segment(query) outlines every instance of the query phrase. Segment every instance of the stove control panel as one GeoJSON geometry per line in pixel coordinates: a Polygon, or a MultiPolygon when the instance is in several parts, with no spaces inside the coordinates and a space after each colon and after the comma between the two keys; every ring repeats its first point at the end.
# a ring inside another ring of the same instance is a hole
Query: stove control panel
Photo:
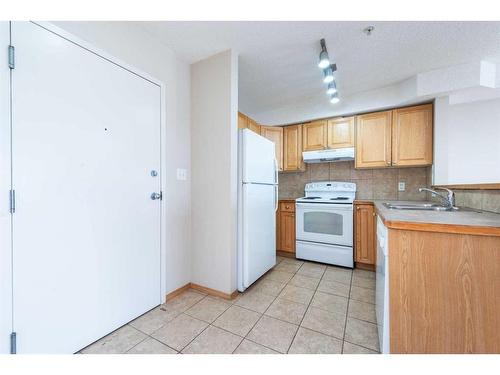
{"type": "Polygon", "coordinates": [[[340,191],[347,192],[356,192],[356,184],[348,182],[326,181],[320,182],[314,182],[306,184],[305,189],[306,192],[310,192],[314,191],[319,192],[336,192],[340,191]]]}

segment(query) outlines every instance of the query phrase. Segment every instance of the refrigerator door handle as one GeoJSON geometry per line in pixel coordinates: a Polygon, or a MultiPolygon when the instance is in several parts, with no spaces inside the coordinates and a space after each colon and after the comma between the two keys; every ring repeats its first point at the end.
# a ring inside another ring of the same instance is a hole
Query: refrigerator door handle
{"type": "Polygon", "coordinates": [[[275,184],[278,184],[278,163],[276,158],[274,159],[275,171],[275,184]]]}
{"type": "Polygon", "coordinates": [[[276,158],[274,159],[275,171],[275,212],[279,211],[278,210],[278,163],[276,158]]]}
{"type": "Polygon", "coordinates": [[[275,191],[275,212],[279,211],[278,210],[278,186],[277,183],[274,187],[275,191]]]}

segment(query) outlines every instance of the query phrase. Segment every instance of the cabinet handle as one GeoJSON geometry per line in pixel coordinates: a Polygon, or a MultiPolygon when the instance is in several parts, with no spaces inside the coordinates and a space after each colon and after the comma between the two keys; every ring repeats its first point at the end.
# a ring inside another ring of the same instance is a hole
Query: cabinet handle
{"type": "Polygon", "coordinates": [[[391,162],[389,161],[387,161],[387,165],[391,165],[391,162]]]}
{"type": "Polygon", "coordinates": [[[356,210],[360,210],[360,207],[356,207],[356,210]]]}

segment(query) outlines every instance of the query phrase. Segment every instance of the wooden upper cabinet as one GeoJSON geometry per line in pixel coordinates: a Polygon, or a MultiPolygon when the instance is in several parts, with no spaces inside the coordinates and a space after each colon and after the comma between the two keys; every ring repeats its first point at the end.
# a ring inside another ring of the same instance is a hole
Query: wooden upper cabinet
{"type": "Polygon", "coordinates": [[[260,125],[256,124],[258,123],[252,119],[248,117],[248,123],[247,128],[251,130],[258,134],[260,134],[260,125]]]}
{"type": "Polygon", "coordinates": [[[291,126],[287,126],[283,128],[283,171],[297,171],[302,170],[306,167],[303,162],[302,153],[303,146],[302,139],[302,125],[295,125],[291,126]]]}
{"type": "Polygon", "coordinates": [[[283,128],[277,126],[273,127],[267,126],[261,126],[261,135],[275,143],[276,157],[278,165],[278,168],[281,172],[283,169],[283,128]]]}
{"type": "Polygon", "coordinates": [[[431,165],[433,161],[432,153],[433,137],[433,107],[431,103],[427,105],[423,105],[405,108],[397,109],[393,111],[392,139],[392,166],[418,166],[431,165]]]}
{"type": "Polygon", "coordinates": [[[243,129],[247,128],[248,120],[247,116],[246,116],[240,112],[238,112],[238,129],[243,129]]]}
{"type": "Polygon", "coordinates": [[[355,204],[355,262],[374,266],[376,263],[376,224],[374,208],[373,204],[355,204]]]}
{"type": "Polygon", "coordinates": [[[257,124],[257,122],[240,112],[238,112],[238,129],[242,129],[247,128],[253,131],[258,134],[260,134],[260,125],[257,124]]]}
{"type": "Polygon", "coordinates": [[[355,168],[365,168],[384,167],[391,166],[391,133],[392,111],[386,111],[356,116],[356,147],[355,168]]]}
{"type": "Polygon", "coordinates": [[[303,151],[308,151],[321,150],[327,148],[327,120],[320,120],[318,121],[311,122],[303,125],[303,151]]]}
{"type": "Polygon", "coordinates": [[[354,147],[354,127],[355,117],[347,117],[345,118],[336,118],[328,120],[327,125],[327,148],[341,148],[354,147]]]}

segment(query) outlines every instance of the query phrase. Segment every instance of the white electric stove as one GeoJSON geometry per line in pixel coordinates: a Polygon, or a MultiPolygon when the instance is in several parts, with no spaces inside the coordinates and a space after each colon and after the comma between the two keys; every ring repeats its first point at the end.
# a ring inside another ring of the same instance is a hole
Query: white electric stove
{"type": "Polygon", "coordinates": [[[305,191],[305,196],[296,200],[296,258],[353,268],[354,263],[353,256],[353,203],[356,192],[356,183],[328,181],[326,182],[315,182],[306,184],[305,191]]]}

